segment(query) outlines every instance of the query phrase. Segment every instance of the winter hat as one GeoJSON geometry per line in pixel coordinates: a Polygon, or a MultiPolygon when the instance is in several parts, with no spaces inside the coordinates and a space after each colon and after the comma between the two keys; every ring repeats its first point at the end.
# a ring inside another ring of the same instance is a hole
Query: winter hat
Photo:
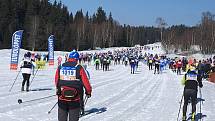
{"type": "Polygon", "coordinates": [[[77,51],[73,50],[74,51],[70,52],[69,57],[70,59],[74,59],[78,60],[79,58],[79,53],[77,51]]]}
{"type": "Polygon", "coordinates": [[[29,58],[31,57],[31,53],[29,52],[27,52],[26,57],[30,57],[29,58]]]}

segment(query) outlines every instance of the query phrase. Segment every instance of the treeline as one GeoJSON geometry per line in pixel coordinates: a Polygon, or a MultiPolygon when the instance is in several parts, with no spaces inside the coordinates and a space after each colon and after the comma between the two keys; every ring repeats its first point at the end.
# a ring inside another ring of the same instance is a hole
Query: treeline
{"type": "Polygon", "coordinates": [[[169,50],[172,48],[175,48],[176,50],[189,51],[195,51],[194,46],[192,45],[196,45],[196,47],[200,49],[200,50],[203,54],[214,53],[215,53],[215,15],[209,12],[204,12],[202,13],[201,22],[195,26],[191,27],[186,27],[188,26],[182,25],[172,26],[163,30],[163,36],[164,34],[162,41],[166,48],[169,50]]]}
{"type": "Polygon", "coordinates": [[[120,25],[120,23],[113,19],[111,12],[107,14],[100,6],[95,13],[91,17],[87,11],[85,15],[82,10],[77,11],[74,15],[68,11],[67,7],[60,2],[55,1],[52,5],[48,0],[1,0],[0,3],[0,48],[11,48],[11,37],[14,32],[19,29],[24,30],[24,33],[22,43],[22,48],[32,50],[47,50],[47,39],[52,33],[55,37],[55,50],[69,50],[76,49],[80,50],[87,49],[95,49],[96,47],[105,48],[103,47],[122,46],[132,46],[136,44],[142,44],[152,43],[158,40],[160,36],[159,29],[152,27],[145,27],[143,26],[137,27],[126,25],[120,25]]]}

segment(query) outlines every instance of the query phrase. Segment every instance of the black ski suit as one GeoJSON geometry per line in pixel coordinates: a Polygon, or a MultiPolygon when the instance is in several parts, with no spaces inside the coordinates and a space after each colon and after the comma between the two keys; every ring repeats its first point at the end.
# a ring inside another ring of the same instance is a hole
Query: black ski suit
{"type": "Polygon", "coordinates": [[[185,74],[183,82],[184,80],[185,84],[184,82],[185,85],[184,90],[184,99],[183,112],[183,116],[186,117],[187,108],[189,101],[190,100],[191,100],[192,106],[192,114],[194,113],[195,115],[196,110],[197,98],[198,86],[202,88],[203,86],[202,82],[202,78],[200,74],[196,74],[198,73],[196,71],[192,71],[188,70],[189,71],[185,74]]]}
{"type": "Polygon", "coordinates": [[[32,60],[31,61],[30,57],[26,57],[21,61],[20,65],[22,66],[20,68],[22,69],[22,73],[23,79],[22,84],[21,91],[24,91],[24,87],[26,83],[26,91],[29,91],[29,88],[30,82],[29,82],[32,71],[32,67],[35,67],[36,66],[32,60]]]}

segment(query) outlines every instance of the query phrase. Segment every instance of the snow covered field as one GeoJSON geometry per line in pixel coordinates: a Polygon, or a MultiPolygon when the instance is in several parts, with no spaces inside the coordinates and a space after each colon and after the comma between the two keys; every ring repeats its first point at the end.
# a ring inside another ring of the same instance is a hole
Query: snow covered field
{"type": "MultiPolygon", "coordinates": [[[[80,121],[176,121],[179,108],[179,103],[182,95],[183,87],[180,82],[182,75],[178,76],[170,70],[166,70],[161,74],[153,74],[153,71],[149,71],[147,66],[142,63],[141,62],[139,67],[135,74],[130,74],[130,68],[123,65],[110,66],[111,71],[104,72],[100,70],[95,70],[93,65],[88,66],[88,70],[91,76],[91,80],[90,81],[93,88],[92,97],[87,101],[86,110],[91,112],[90,114],[80,118],[80,121]]],[[[43,97],[50,96],[55,94],[54,77],[56,67],[48,67],[44,70],[39,70],[36,75],[34,81],[30,87],[32,91],[28,92],[20,92],[22,79],[22,75],[20,74],[11,92],[9,90],[19,71],[9,71],[10,55],[10,50],[0,50],[0,121],[57,121],[57,106],[50,115],[48,112],[57,101],[57,97],[54,96],[46,99],[18,104],[16,100],[21,99],[26,101],[43,97]]],[[[215,121],[215,84],[205,81],[203,81],[204,86],[202,89],[202,96],[203,104],[201,105],[202,121],[215,121]]],[[[199,117],[200,109],[199,111],[200,102],[197,105],[197,116],[199,117]]],[[[21,58],[24,53],[23,49],[21,52],[21,58]]],[[[189,113],[192,108],[188,108],[189,113]]]]}

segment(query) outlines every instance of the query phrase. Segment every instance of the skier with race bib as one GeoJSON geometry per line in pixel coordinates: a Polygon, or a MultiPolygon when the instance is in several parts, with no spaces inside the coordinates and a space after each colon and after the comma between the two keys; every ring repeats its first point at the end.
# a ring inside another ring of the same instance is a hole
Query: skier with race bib
{"type": "Polygon", "coordinates": [[[20,62],[20,66],[22,73],[23,79],[22,84],[21,91],[24,91],[24,87],[26,82],[26,90],[28,93],[29,89],[30,82],[29,82],[32,71],[32,68],[35,67],[36,67],[36,65],[32,59],[31,61],[31,54],[32,53],[28,52],[24,55],[24,59],[20,62]]]}
{"type": "Polygon", "coordinates": [[[68,59],[69,60],[61,65],[63,66],[59,66],[57,70],[56,69],[55,79],[55,83],[57,91],[58,99],[58,121],[78,121],[81,113],[82,116],[84,113],[84,101],[83,97],[84,93],[84,89],[82,88],[85,88],[85,93],[87,98],[91,97],[92,88],[90,84],[89,80],[87,76],[86,71],[82,66],[78,64],[79,57],[79,53],[75,51],[73,51],[69,54],[68,59]],[[69,114],[69,119],[68,117],[69,114]]]}
{"type": "Polygon", "coordinates": [[[201,75],[197,73],[197,69],[196,71],[194,66],[190,67],[182,80],[182,84],[185,85],[184,90],[184,99],[183,112],[183,116],[182,120],[185,121],[186,121],[187,115],[186,117],[187,108],[189,101],[190,100],[191,100],[192,106],[192,115],[191,117],[192,121],[196,120],[195,119],[196,111],[197,98],[198,86],[201,88],[203,87],[202,80],[202,79],[201,75]]]}

